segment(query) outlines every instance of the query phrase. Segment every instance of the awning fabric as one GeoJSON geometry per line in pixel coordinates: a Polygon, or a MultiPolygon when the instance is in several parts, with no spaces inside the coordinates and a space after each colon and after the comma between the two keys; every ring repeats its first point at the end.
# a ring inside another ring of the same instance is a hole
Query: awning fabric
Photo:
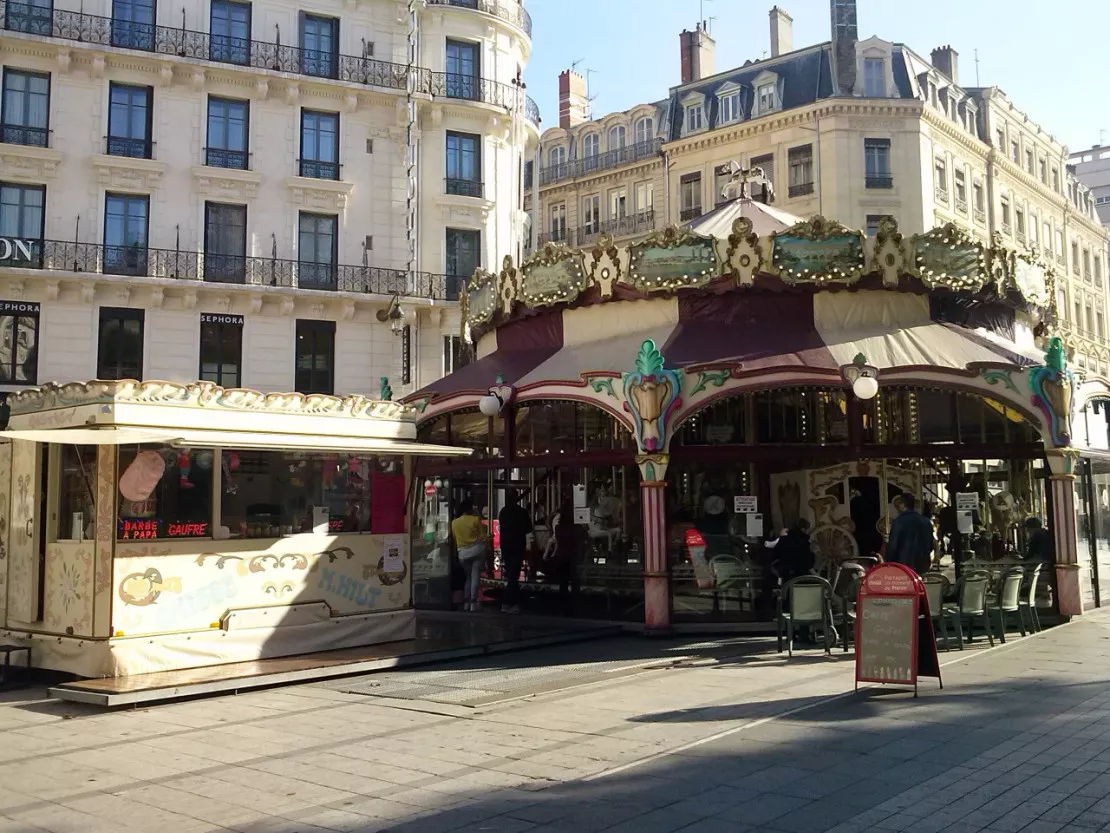
{"type": "Polygon", "coordinates": [[[386,453],[441,457],[462,457],[471,454],[471,449],[378,438],[348,438],[333,436],[286,435],[267,432],[239,432],[184,428],[175,430],[122,427],[8,431],[0,432],[0,439],[17,439],[48,443],[90,445],[121,445],[161,443],[177,448],[229,448],[243,450],[282,450],[386,453]]]}
{"type": "Polygon", "coordinates": [[[754,233],[761,237],[784,231],[803,219],[780,209],[749,199],[735,199],[718,207],[686,224],[687,228],[701,235],[727,239],[732,232],[733,223],[740,217],[747,217],[752,223],[754,233]]]}

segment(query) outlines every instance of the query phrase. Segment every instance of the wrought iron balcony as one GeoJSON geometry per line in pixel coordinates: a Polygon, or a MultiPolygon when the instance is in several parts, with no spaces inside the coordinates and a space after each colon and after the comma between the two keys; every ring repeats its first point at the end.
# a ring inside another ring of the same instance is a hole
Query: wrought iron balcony
{"type": "Polygon", "coordinates": [[[973,217],[976,222],[980,224],[986,224],[986,215],[984,210],[980,208],[973,208],[973,217]]]}
{"type": "Polygon", "coordinates": [[[481,198],[483,195],[483,183],[479,181],[449,177],[445,179],[445,194],[451,195],[481,198]]]}
{"type": "Polygon", "coordinates": [[[788,188],[788,197],[793,198],[808,195],[814,193],[814,183],[813,181],[789,185],[788,188]]]}
{"type": "Polygon", "coordinates": [[[684,209],[680,213],[680,221],[684,222],[692,220],[703,215],[702,207],[699,205],[684,209]]]}
{"type": "Polygon", "coordinates": [[[947,189],[937,186],[935,189],[935,197],[937,201],[946,204],[949,202],[949,193],[947,189]]]}
{"type": "Polygon", "coordinates": [[[570,161],[557,166],[549,166],[540,170],[540,186],[547,185],[564,179],[581,177],[658,155],[661,151],[662,139],[657,139],[637,143],[594,156],[570,161]]]}
{"type": "Polygon", "coordinates": [[[532,33],[532,23],[530,15],[525,9],[521,0],[426,0],[429,6],[437,5],[471,9],[495,16],[520,28],[530,37],[532,33]]]}
{"type": "Polygon", "coordinates": [[[955,199],[955,207],[957,211],[961,213],[966,215],[968,210],[968,205],[966,199],[962,199],[957,195],[955,199]]]}
{"type": "Polygon", "coordinates": [[[338,162],[300,159],[298,162],[298,172],[300,177],[338,181],[340,178],[340,170],[341,166],[338,162]]]}
{"type": "Polygon", "coordinates": [[[45,128],[32,127],[20,125],[0,124],[0,142],[5,143],[35,147],[46,148],[50,146],[50,137],[51,131],[45,128]]]}
{"type": "Polygon", "coordinates": [[[565,227],[558,227],[546,232],[541,232],[538,236],[538,244],[542,245],[549,242],[554,243],[559,243],[570,244],[570,238],[568,231],[565,227]]]}
{"type": "Polygon", "coordinates": [[[249,170],[250,153],[246,151],[231,150],[216,148],[205,148],[205,165],[209,167],[244,170],[249,170]]]}
{"type": "Polygon", "coordinates": [[[865,187],[869,189],[893,189],[893,176],[889,174],[879,175],[873,175],[869,174],[865,176],[865,187]]]}
{"type": "Polygon", "coordinates": [[[153,159],[154,142],[148,139],[114,136],[106,136],[106,155],[145,159],[153,159]]]}
{"type": "Polygon", "coordinates": [[[538,126],[541,124],[541,117],[539,108],[536,102],[530,96],[526,96],[525,101],[525,116],[528,121],[538,126]]]}
{"type": "Polygon", "coordinates": [[[440,72],[428,72],[430,88],[426,91],[435,96],[479,102],[510,109],[516,105],[521,92],[519,87],[468,74],[440,72]]]}
{"type": "Polygon", "coordinates": [[[446,275],[422,272],[415,273],[410,284],[405,270],[365,266],[325,264],[275,258],[253,257],[206,252],[161,249],[138,245],[119,246],[47,240],[33,242],[31,262],[14,257],[6,261],[0,260],[0,268],[26,268],[54,272],[68,272],[200,281],[212,283],[265,286],[389,295],[394,294],[443,300],[458,297],[449,295],[446,275]]]}

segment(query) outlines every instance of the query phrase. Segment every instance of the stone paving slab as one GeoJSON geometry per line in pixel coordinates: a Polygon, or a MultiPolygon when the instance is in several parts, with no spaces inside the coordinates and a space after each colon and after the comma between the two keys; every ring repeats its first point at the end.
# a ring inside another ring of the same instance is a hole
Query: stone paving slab
{"type": "MultiPolygon", "coordinates": [[[[921,696],[871,689],[853,695],[851,655],[802,654],[790,662],[766,652],[766,640],[734,641],[726,651],[717,643],[637,643],[636,654],[697,655],[699,662],[625,675],[584,674],[574,685],[475,708],[354,694],[331,685],[309,685],[115,712],[43,700],[35,691],[0,694],[0,833],[140,831],[279,833],[358,831],[377,833],[661,831],[948,831],[1110,830],[1110,618],[1100,614],[994,649],[942,654],[945,690],[924,679],[921,696]]],[[[517,693],[513,672],[522,659],[489,658],[499,693],[517,693]]],[[[530,652],[524,666],[549,669],[573,661],[563,649],[530,652]]],[[[578,647],[597,663],[627,661],[627,645],[604,652],[592,643],[578,647]]],[[[481,668],[467,667],[468,686],[481,677],[481,668]]]]}

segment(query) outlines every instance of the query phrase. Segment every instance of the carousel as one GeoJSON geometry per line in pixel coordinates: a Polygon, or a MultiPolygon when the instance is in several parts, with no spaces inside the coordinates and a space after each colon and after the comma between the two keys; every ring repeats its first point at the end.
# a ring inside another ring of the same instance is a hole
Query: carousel
{"type": "MultiPolygon", "coordinates": [[[[588,534],[589,546],[578,564],[581,614],[644,622],[649,631],[680,622],[765,621],[771,617],[772,554],[765,544],[801,517],[809,520],[819,571],[880,552],[903,493],[911,493],[933,520],[942,546],[937,559],[956,575],[967,560],[1012,557],[1024,548],[1023,519],[1041,517],[1055,535],[1057,564],[1046,601],[1068,616],[1084,608],[1076,536],[1074,415],[1108,394],[1107,386],[1068,367],[1067,347],[1054,335],[1055,267],[1035,250],[980,244],[953,224],[908,237],[887,217],[873,238],[820,216],[802,220],[749,197],[743,176],[731,200],[707,216],[624,246],[603,235],[592,248],[579,250],[548,244],[518,266],[506,257],[499,273],[477,271],[464,294],[464,330],[474,349],[474,361],[407,399],[419,412],[421,440],[472,449],[467,461],[420,459],[414,472],[427,500],[414,509],[414,572],[423,559],[443,566],[451,504],[471,499],[493,526],[509,491],[532,513],[534,532],[522,576],[524,597],[542,607],[544,591],[552,589],[543,556],[555,516],[568,506],[588,534]]],[[[432,606],[450,605],[449,576],[429,566],[415,601],[432,606]]],[[[485,576],[491,601],[507,578],[493,559],[485,576]]]]}

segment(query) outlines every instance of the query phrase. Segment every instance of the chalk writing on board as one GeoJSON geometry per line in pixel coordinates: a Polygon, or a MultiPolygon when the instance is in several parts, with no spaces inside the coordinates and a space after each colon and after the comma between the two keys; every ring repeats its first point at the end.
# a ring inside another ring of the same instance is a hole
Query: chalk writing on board
{"type": "Polygon", "coordinates": [[[859,655],[860,680],[877,682],[913,684],[913,649],[915,621],[913,598],[905,597],[900,598],[862,597],[860,612],[861,636],[858,647],[859,655]]]}

